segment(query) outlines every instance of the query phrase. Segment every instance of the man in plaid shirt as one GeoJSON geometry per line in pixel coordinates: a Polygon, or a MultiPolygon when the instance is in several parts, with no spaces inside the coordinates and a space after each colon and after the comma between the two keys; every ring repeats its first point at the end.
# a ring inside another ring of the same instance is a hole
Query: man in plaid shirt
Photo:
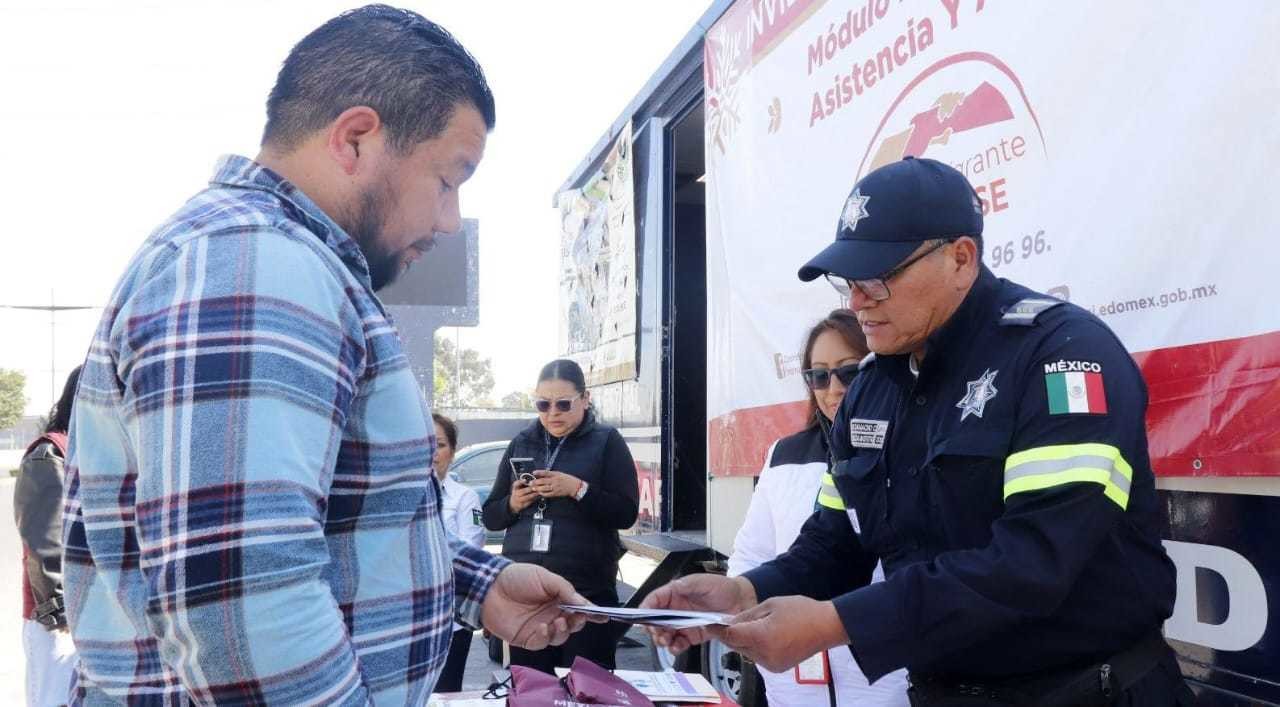
{"type": "Polygon", "coordinates": [[[436,236],[459,230],[458,188],[475,170],[494,120],[493,98],[478,64],[446,31],[411,12],[372,5],[341,15],[311,33],[292,50],[271,93],[262,150],[257,158],[224,157],[211,182],[147,240],[124,273],[100,322],[83,371],[73,419],[64,525],[66,611],[81,658],[71,703],[423,704],[445,659],[454,618],[532,649],[563,642],[584,620],[561,612],[560,602],[584,602],[564,579],[535,566],[512,563],[446,538],[431,464],[434,428],[394,326],[374,293],[429,249],[436,236]]]}

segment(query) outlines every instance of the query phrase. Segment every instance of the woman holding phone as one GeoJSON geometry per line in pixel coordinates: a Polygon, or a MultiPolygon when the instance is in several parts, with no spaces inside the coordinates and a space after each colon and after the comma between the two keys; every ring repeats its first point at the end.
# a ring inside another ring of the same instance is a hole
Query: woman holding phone
{"type": "MultiPolygon", "coordinates": [[[[634,461],[619,431],[595,420],[582,369],[575,362],[561,358],[546,365],[540,373],[535,391],[536,420],[512,440],[504,455],[491,492],[483,507],[483,522],[490,530],[504,530],[503,555],[516,561],[536,563],[568,579],[579,593],[600,606],[618,606],[616,579],[619,559],[624,553],[617,531],[634,525],[638,512],[638,487],[634,461]]],[[[567,667],[580,655],[610,670],[615,667],[616,632],[607,624],[589,624],[562,644],[534,652],[511,647],[511,663],[553,673],[555,667],[567,667]]]]}

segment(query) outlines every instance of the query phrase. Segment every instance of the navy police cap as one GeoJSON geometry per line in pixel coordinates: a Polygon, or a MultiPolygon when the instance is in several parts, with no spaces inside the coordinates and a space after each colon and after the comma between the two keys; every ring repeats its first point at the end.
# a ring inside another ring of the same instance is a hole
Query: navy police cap
{"type": "Polygon", "coordinates": [[[903,261],[924,241],[940,238],[981,235],[983,227],[981,201],[964,176],[954,168],[935,160],[908,156],[902,160],[880,167],[858,181],[844,204],[838,221],[835,241],[799,269],[799,278],[806,282],[828,273],[852,280],[876,278],[903,261]]]}

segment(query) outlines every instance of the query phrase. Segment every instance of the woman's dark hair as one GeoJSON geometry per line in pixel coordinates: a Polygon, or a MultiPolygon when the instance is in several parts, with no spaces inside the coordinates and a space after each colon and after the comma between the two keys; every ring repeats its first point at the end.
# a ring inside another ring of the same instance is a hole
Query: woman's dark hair
{"type": "Polygon", "coordinates": [[[390,147],[405,155],[417,144],[441,134],[459,104],[472,104],[491,131],[495,123],[494,98],[479,64],[449,32],[415,12],[382,5],[370,5],[342,13],[307,35],[291,50],[282,67],[267,102],[268,118],[262,143],[288,152],[353,106],[368,106],[377,112],[386,130],[390,147]]]}
{"type": "Polygon", "coordinates": [[[545,365],[539,375],[537,383],[552,380],[561,380],[571,383],[579,394],[586,393],[585,378],[582,370],[576,362],[566,359],[557,359],[545,365]]]}
{"type": "Polygon", "coordinates": [[[456,423],[449,418],[434,412],[432,416],[434,422],[440,426],[443,431],[451,449],[457,449],[458,432],[456,423]]]}
{"type": "Polygon", "coordinates": [[[71,372],[66,380],[60,397],[50,410],[44,432],[49,433],[53,432],[66,433],[69,428],[73,405],[82,366],[77,366],[71,372]]]}
{"type": "MultiPolygon", "coordinates": [[[[854,313],[847,309],[837,309],[830,312],[826,317],[815,324],[808,333],[802,356],[802,371],[812,368],[812,351],[818,337],[825,331],[835,331],[854,352],[858,359],[866,356],[869,351],[865,337],[854,313]]],[[[815,394],[806,384],[805,388],[808,398],[808,412],[806,430],[818,425],[819,410],[815,394]]]]}

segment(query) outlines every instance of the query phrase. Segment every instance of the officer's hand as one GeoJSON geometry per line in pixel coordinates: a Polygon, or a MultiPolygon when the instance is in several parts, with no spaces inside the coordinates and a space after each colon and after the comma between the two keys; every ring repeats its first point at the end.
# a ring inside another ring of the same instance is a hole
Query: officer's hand
{"type": "Polygon", "coordinates": [[[849,640],[839,616],[832,602],[816,600],[800,596],[774,597],[734,616],[730,625],[711,629],[712,636],[769,670],[777,672],[791,669],[807,658],[825,649],[848,644],[849,640]]]}
{"type": "MultiPolygon", "coordinates": [[[[695,574],[672,582],[655,590],[644,599],[640,608],[705,611],[736,614],[757,604],[754,588],[744,577],[731,578],[713,574],[695,574]]],[[[710,636],[705,629],[699,628],[675,630],[658,627],[645,627],[654,642],[676,653],[682,652],[691,646],[705,642],[710,636]]]]}

